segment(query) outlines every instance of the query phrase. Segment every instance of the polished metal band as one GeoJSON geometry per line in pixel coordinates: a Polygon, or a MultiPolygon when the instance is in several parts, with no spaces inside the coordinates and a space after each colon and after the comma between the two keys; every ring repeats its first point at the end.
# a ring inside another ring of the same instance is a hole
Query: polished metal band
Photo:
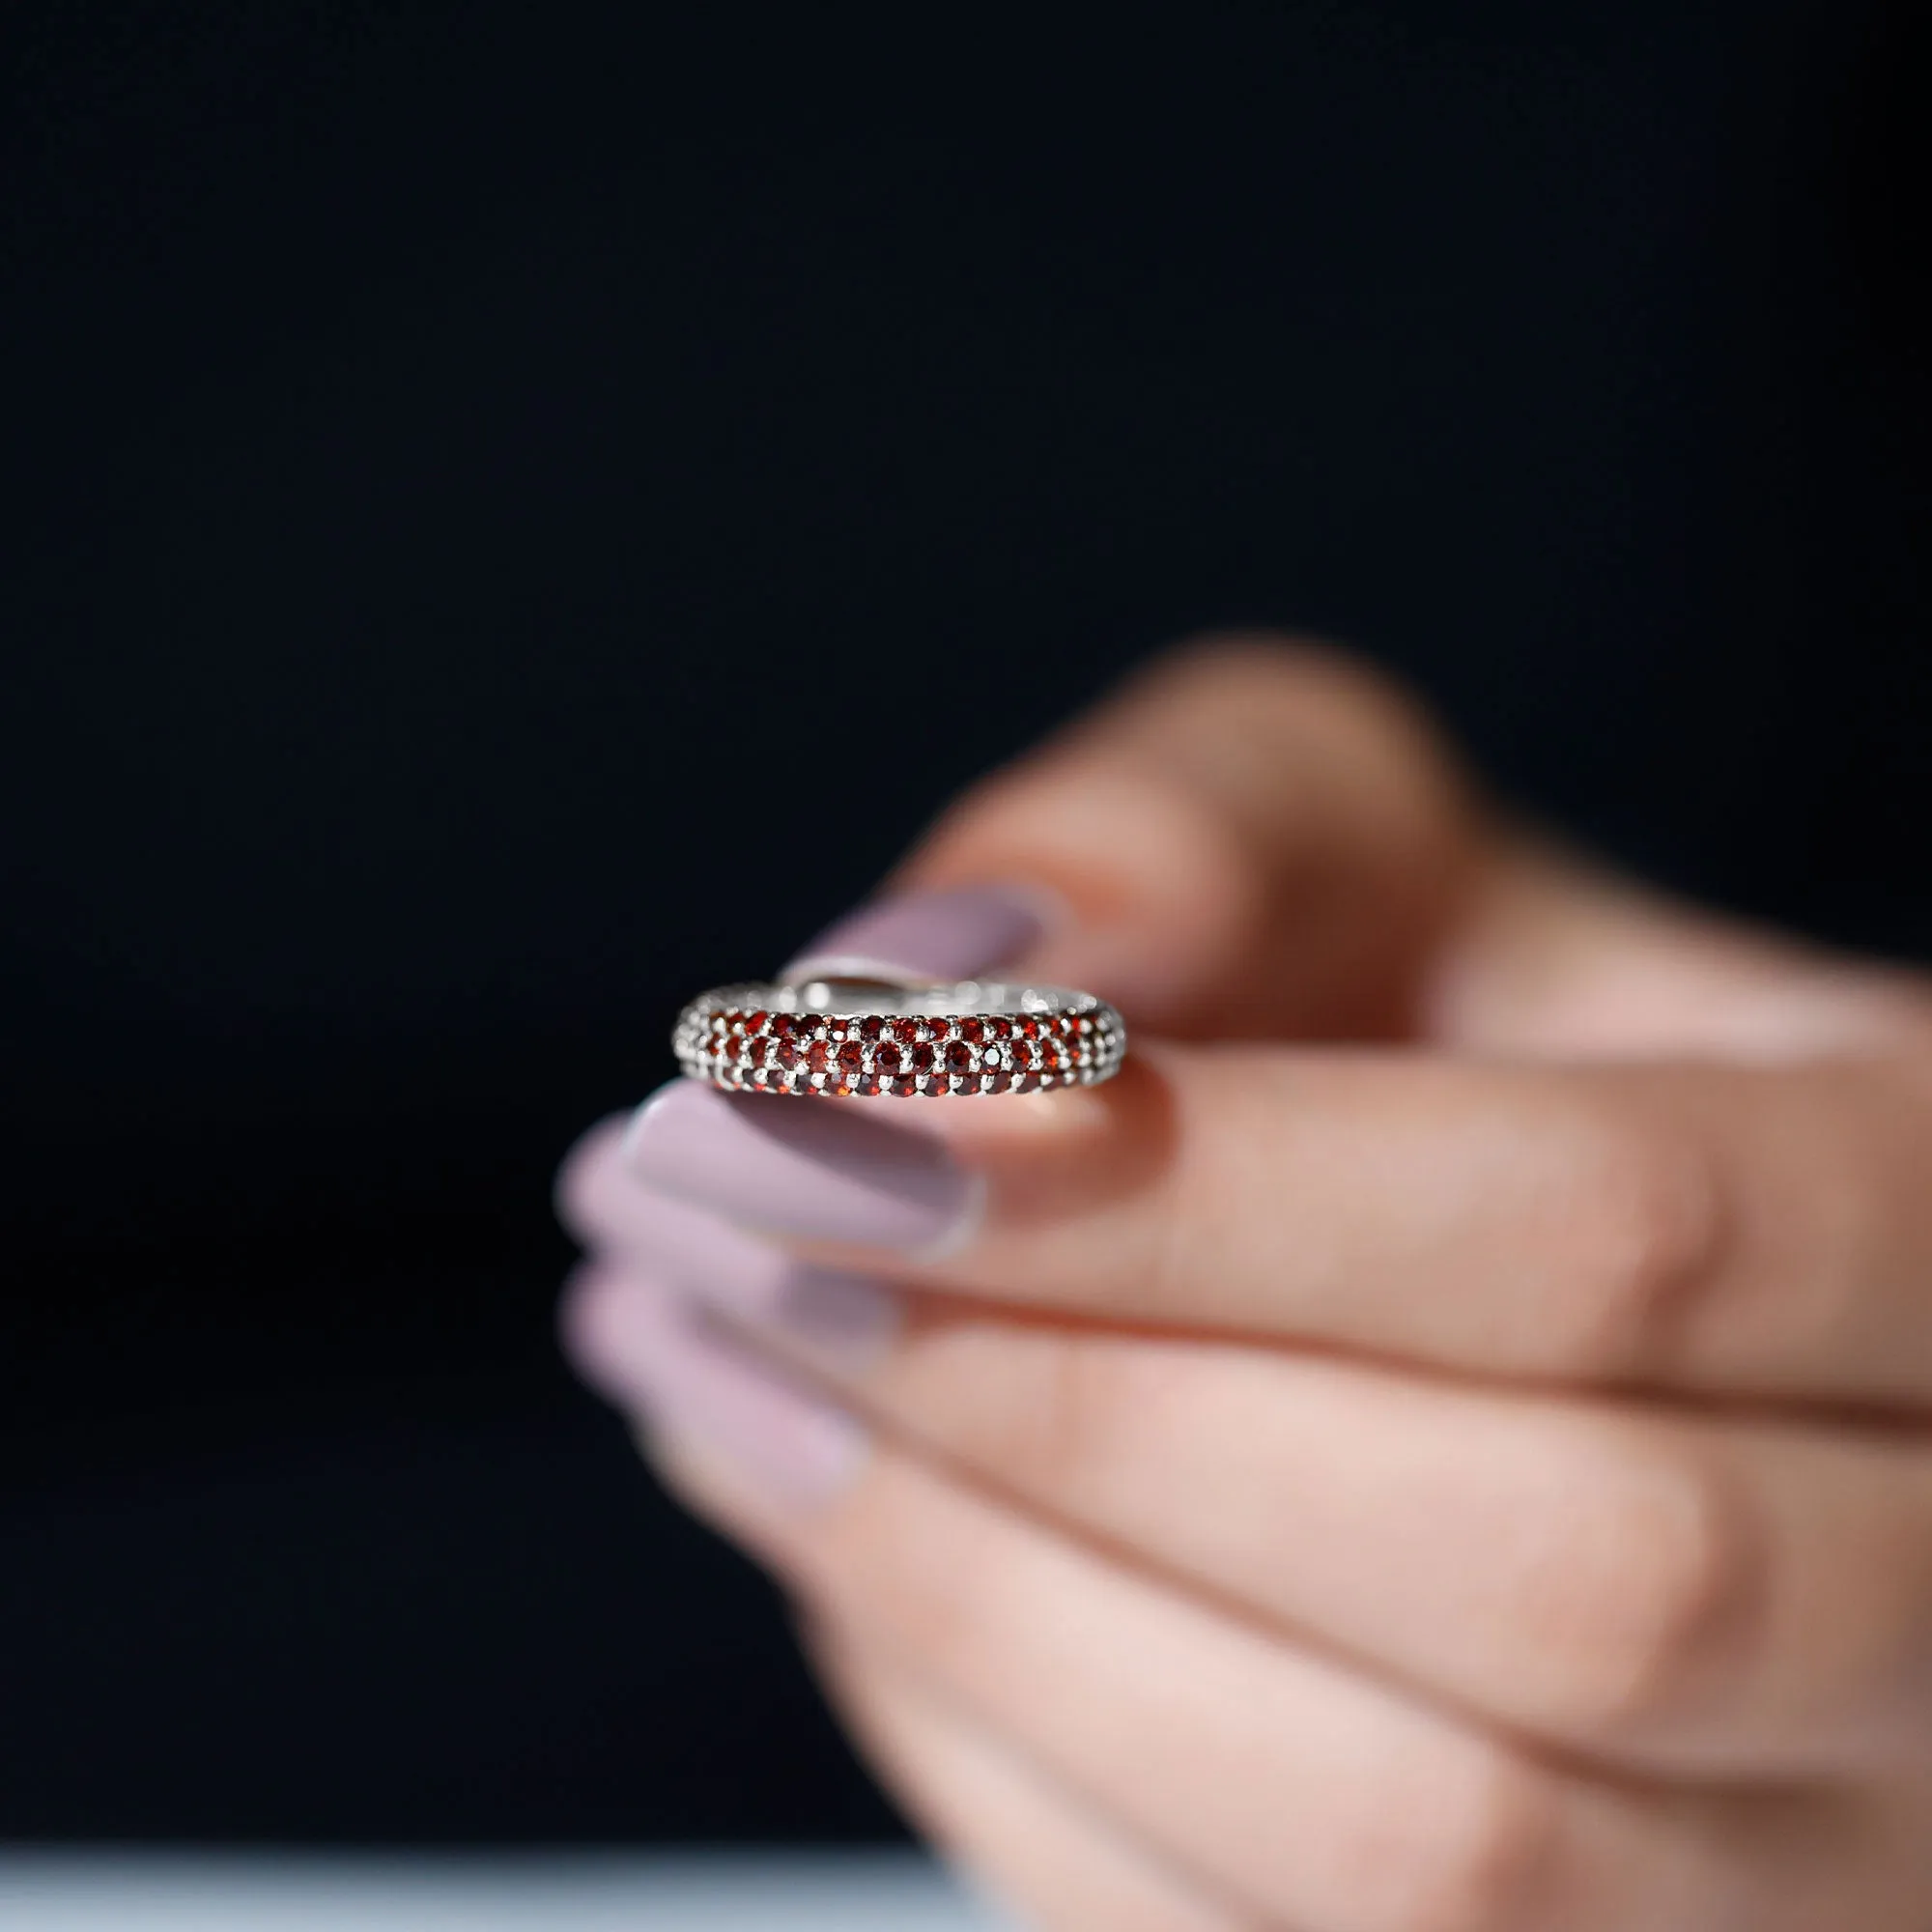
{"type": "Polygon", "coordinates": [[[1103,1081],[1119,1070],[1127,1044],[1119,1012],[1093,995],[1060,987],[977,980],[899,989],[863,981],[812,980],[797,983],[752,983],[716,988],[688,1004],[679,1018],[672,1044],[683,1072],[727,1090],[793,1094],[933,1096],[1025,1092],[1103,1081]]]}

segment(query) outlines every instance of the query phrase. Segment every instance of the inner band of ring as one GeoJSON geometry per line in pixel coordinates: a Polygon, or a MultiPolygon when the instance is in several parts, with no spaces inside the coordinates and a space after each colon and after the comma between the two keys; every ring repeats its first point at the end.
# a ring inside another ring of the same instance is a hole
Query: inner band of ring
{"type": "Polygon", "coordinates": [[[1055,986],[979,980],[908,987],[817,978],[795,983],[753,982],[712,989],[685,1007],[672,1037],[681,1070],[728,1091],[795,1094],[930,1096],[1037,1091],[1059,1086],[1094,1084],[1118,1072],[1127,1041],[1119,1012],[1091,994],[1055,986]]]}

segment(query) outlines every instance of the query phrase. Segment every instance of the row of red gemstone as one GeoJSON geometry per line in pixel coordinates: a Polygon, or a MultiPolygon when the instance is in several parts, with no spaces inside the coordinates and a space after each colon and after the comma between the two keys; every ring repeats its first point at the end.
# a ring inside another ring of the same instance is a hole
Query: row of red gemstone
{"type": "Polygon", "coordinates": [[[713,1035],[760,1036],[795,1041],[827,1038],[837,1041],[855,1039],[869,1045],[890,1038],[905,1046],[955,1036],[975,1045],[1019,1038],[1030,1040],[1081,1038],[1100,1030],[1092,1015],[1058,1014],[1018,1016],[986,1015],[898,1017],[773,1013],[729,1009],[711,1013],[708,1028],[713,1035]]]}
{"type": "MultiPolygon", "coordinates": [[[[1009,1041],[988,1051],[957,1039],[944,1042],[923,1042],[904,1048],[893,1041],[883,1042],[869,1052],[869,1071],[883,1077],[942,1072],[964,1076],[1009,1067],[1013,1070],[1067,1071],[1091,1057],[1060,1042],[1009,1041]]],[[[867,1053],[858,1041],[816,1040],[802,1048],[792,1041],[715,1036],[709,1045],[713,1059],[738,1062],[754,1068],[768,1064],[782,1071],[805,1070],[811,1073],[858,1073],[867,1068],[867,1053]]]]}
{"type": "Polygon", "coordinates": [[[972,1093],[1034,1092],[1069,1076],[1065,1072],[986,1069],[964,1076],[942,1073],[927,1075],[903,1074],[895,1078],[838,1069],[820,1086],[813,1086],[808,1077],[774,1066],[750,1068],[728,1064],[719,1067],[713,1077],[730,1087],[838,1096],[894,1094],[903,1096],[972,1093]]]}

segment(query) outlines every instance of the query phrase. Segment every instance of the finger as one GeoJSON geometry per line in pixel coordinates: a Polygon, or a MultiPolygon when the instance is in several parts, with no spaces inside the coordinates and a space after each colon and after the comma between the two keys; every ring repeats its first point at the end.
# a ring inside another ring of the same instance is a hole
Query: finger
{"type": "Polygon", "coordinates": [[[914,911],[890,899],[823,934],[787,970],[788,978],[858,964],[945,978],[988,969],[1019,936],[1011,920],[978,905],[984,942],[977,947],[950,897],[931,905],[922,895],[993,885],[1057,907],[1058,915],[1020,962],[1028,977],[1084,986],[1115,1001],[1134,1023],[1171,1035],[1248,1037],[1314,1032],[1380,1037],[1409,1029],[1422,967],[1463,895],[1482,836],[1464,785],[1439,738],[1389,681],[1336,652],[1254,639],[1210,641],[1162,659],[1040,748],[975,787],[952,808],[888,885],[890,893],[922,895],[914,911]]]}
{"type": "Polygon", "coordinates": [[[1237,1932],[1255,1921],[1210,1903],[1191,1885],[1084,1808],[1031,1764],[1015,1755],[860,1639],[821,1629],[810,1644],[817,1665],[867,1754],[928,1836],[1015,1912],[1017,1923],[1048,1932],[1237,1932]]]}
{"type": "Polygon", "coordinates": [[[905,1310],[894,1334],[880,1318],[860,1350],[791,1283],[730,1317],[834,1382],[888,1434],[1043,1520],[1445,1705],[1604,1763],[1676,1776],[1806,1776],[1932,1765],[1932,1446],[1919,1437],[1840,1434],[1419,1380],[1354,1363],[1184,1339],[1023,1324],[947,1307],[905,1310]]]}
{"type": "Polygon", "coordinates": [[[1875,1806],[1831,1796],[1654,1792],[1583,1780],[1176,1592],[1139,1577],[948,1481],[892,1446],[871,1442],[810,1475],[774,1448],[828,1425],[820,1400],[700,1324],[668,1317],[604,1337],[606,1375],[672,1427],[658,1444],[668,1479],[775,1568],[817,1615],[863,1633],[1095,1809],[1263,1917],[1342,1932],[1395,1932],[1422,1925],[1504,1932],[1561,1924],[1570,1932],[1728,1926],[1781,1932],[1835,1921],[1906,1932],[1931,1900],[1921,1844],[1875,1806]]]}
{"type": "Polygon", "coordinates": [[[1621,878],[1543,840],[1507,834],[1493,841],[1455,922],[1431,964],[1421,1004],[1422,1033],[1459,1050],[1553,1058],[1713,1055],[1772,1064],[1913,1045],[1922,1052],[1932,1029],[1932,1008],[1921,977],[1709,915],[1621,878]]]}
{"type": "Polygon", "coordinates": [[[1785,1058],[1883,1036],[1908,1017],[1925,1032],[1924,998],[1904,977],[1856,965],[1691,912],[1513,831],[1483,806],[1445,738],[1405,692],[1366,663],[1322,647],[1254,638],[1201,642],[1163,657],[1043,746],[966,792],[888,883],[888,897],[825,932],[786,970],[956,980],[1013,963],[1029,977],[1087,987],[1113,1000],[1138,1029],[1181,1037],[1432,1037],[1505,1052],[1728,1051],[1785,1058]]]}
{"type": "Polygon", "coordinates": [[[832,1106],[678,1086],[648,1105],[630,1131],[628,1163],[644,1186],[795,1242],[838,1264],[997,1301],[1088,1318],[1285,1338],[1480,1374],[1812,1401],[1923,1403],[1932,1390],[1925,1283],[1932,1278],[1932,1193],[1922,1182],[1932,1132],[1932,1080],[1915,1059],[1779,1068],[1604,1065],[1574,1068],[1254,1047],[1146,1050],[1108,1085],[1010,1103],[938,1103],[925,1135],[871,1125],[894,1101],[832,1106]]]}

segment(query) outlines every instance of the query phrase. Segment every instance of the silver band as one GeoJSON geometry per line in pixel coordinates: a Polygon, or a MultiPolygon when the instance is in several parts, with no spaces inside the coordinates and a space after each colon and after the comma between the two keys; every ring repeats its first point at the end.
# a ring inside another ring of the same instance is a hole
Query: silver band
{"type": "Polygon", "coordinates": [[[745,983],[707,991],[682,1009],[672,1043],[682,1071],[726,1090],[796,1094],[967,1095],[1095,1084],[1117,1073],[1126,1049],[1125,1028],[1117,1010],[1091,994],[1054,986],[976,980],[901,988],[862,981],[817,979],[796,983],[745,983]]]}

